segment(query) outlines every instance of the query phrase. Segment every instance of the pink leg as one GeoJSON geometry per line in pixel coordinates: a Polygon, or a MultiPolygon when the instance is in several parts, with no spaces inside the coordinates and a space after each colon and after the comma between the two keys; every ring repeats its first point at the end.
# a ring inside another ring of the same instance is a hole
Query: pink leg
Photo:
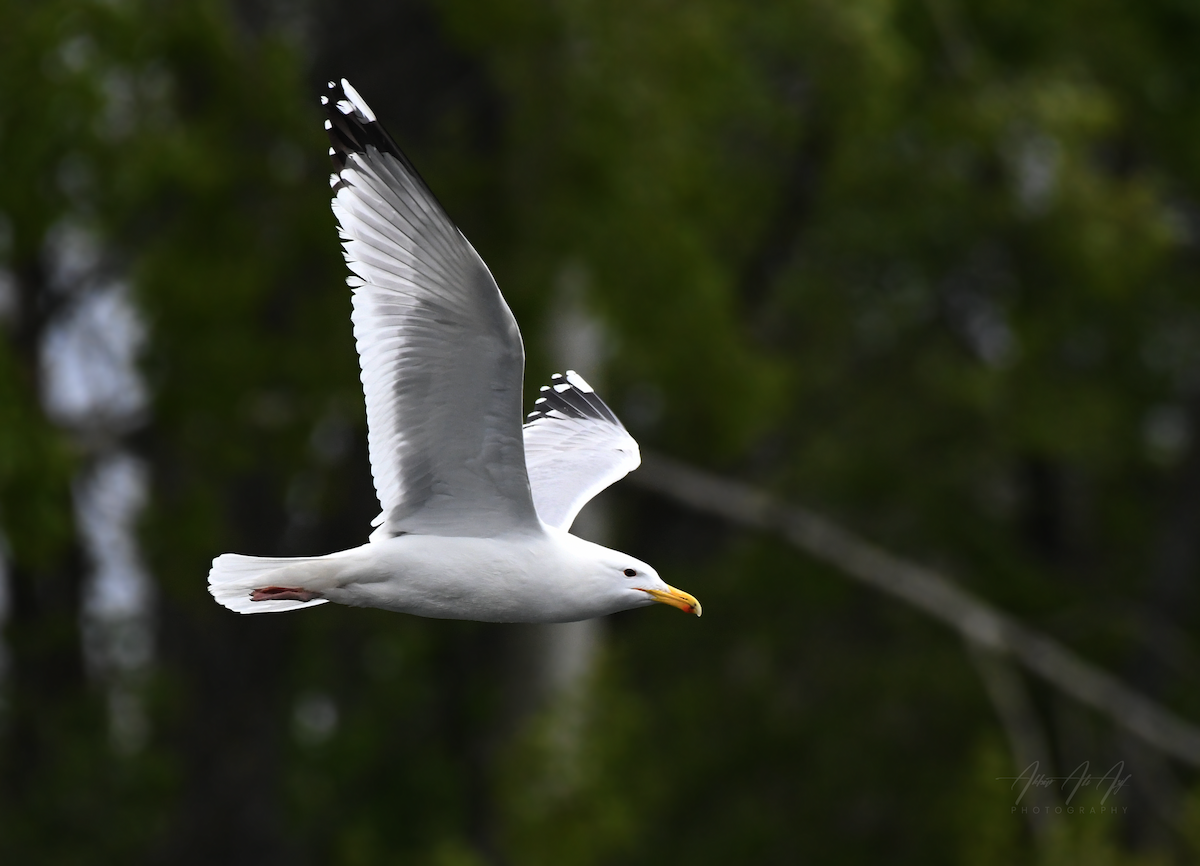
{"type": "Polygon", "coordinates": [[[296,588],[272,586],[253,590],[250,595],[251,600],[255,602],[277,600],[295,600],[307,602],[319,597],[318,593],[296,588]]]}

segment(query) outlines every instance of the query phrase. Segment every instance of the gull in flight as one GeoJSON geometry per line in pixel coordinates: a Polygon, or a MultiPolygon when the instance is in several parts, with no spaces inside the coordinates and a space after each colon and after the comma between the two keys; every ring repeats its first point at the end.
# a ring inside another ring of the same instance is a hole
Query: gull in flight
{"type": "Polygon", "coordinates": [[[366,403],[369,455],[381,511],[366,545],[318,557],[267,558],[225,553],[214,560],[207,584],[216,601],[239,613],[280,612],[335,602],[436,618],[507,622],[565,622],[582,620],[660,602],[700,616],[702,607],[693,596],[665,584],[652,567],[630,556],[578,538],[568,531],[582,505],[640,464],[639,447],[612,412],[578,373],[555,374],[521,425],[524,352],[519,329],[488,268],[356,91],[342,78],[322,99],[331,146],[333,203],[353,291],[353,320],[366,403]]]}

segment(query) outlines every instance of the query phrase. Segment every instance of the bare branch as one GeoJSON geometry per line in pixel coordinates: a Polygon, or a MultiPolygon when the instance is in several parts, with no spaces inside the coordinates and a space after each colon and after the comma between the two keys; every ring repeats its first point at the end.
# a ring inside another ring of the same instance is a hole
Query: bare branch
{"type": "MultiPolygon", "coordinates": [[[[1019,673],[1014,669],[1009,660],[992,650],[983,648],[967,640],[966,646],[1005,733],[1017,772],[1021,774],[1033,766],[1037,772],[1053,775],[1053,768],[1049,760],[1050,750],[1031,699],[1019,673]]],[[[1047,837],[1054,820],[1052,816],[1053,797],[1047,788],[1034,785],[1029,792],[1030,804],[1042,807],[1025,813],[1034,834],[1043,839],[1047,837]]]]}
{"type": "Polygon", "coordinates": [[[648,454],[631,481],[690,507],[750,528],[777,532],[807,554],[837,567],[849,576],[921,610],[955,629],[964,639],[1001,655],[1006,655],[1072,697],[1110,717],[1116,723],[1154,747],[1190,765],[1200,768],[1200,730],[1046,635],[1023,624],[961,588],[942,575],[892,555],[806,509],[778,501],[761,490],[696,469],[660,455],[648,454]]]}

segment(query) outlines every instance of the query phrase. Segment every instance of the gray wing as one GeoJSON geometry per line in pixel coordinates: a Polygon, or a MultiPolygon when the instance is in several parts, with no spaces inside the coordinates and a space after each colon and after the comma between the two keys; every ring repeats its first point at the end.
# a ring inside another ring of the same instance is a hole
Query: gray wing
{"type": "Polygon", "coordinates": [[[640,453],[637,443],[584,379],[572,370],[565,374],[555,374],[550,385],[542,387],[540,396],[524,427],[525,457],[533,498],[541,521],[568,530],[581,508],[598,493],[626,475],[640,464],[640,453]]]}
{"type": "Polygon", "coordinates": [[[524,353],[518,326],[488,269],[361,98],[344,79],[322,98],[335,170],[331,181],[345,259],[353,273],[353,320],[366,403],[372,473],[382,509],[372,541],[407,532],[441,535],[488,535],[537,521],[524,460],[521,408],[524,353]]]}

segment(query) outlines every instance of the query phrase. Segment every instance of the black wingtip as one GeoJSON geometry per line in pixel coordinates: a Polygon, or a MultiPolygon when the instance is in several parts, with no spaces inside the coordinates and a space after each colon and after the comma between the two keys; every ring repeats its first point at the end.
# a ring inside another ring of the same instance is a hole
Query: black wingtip
{"type": "Polygon", "coordinates": [[[343,78],[342,81],[328,81],[326,94],[321,97],[321,103],[326,115],[325,126],[331,145],[330,155],[337,171],[345,167],[349,153],[365,154],[371,146],[383,153],[390,153],[407,165],[407,160],[391,137],[377,120],[367,105],[343,78]]]}
{"type": "Polygon", "coordinates": [[[527,417],[526,423],[531,423],[556,412],[560,415],[569,418],[592,418],[609,422],[618,426],[622,426],[616,416],[582,378],[569,369],[565,376],[560,373],[552,374],[550,385],[541,387],[539,397],[535,402],[534,407],[527,417]]]}
{"type": "Polygon", "coordinates": [[[326,93],[321,97],[321,104],[325,112],[325,128],[330,141],[329,155],[337,173],[346,167],[350,154],[369,156],[371,148],[396,159],[432,202],[441,207],[428,185],[412,163],[376,118],[372,110],[344,77],[338,81],[328,81],[326,93]]]}

